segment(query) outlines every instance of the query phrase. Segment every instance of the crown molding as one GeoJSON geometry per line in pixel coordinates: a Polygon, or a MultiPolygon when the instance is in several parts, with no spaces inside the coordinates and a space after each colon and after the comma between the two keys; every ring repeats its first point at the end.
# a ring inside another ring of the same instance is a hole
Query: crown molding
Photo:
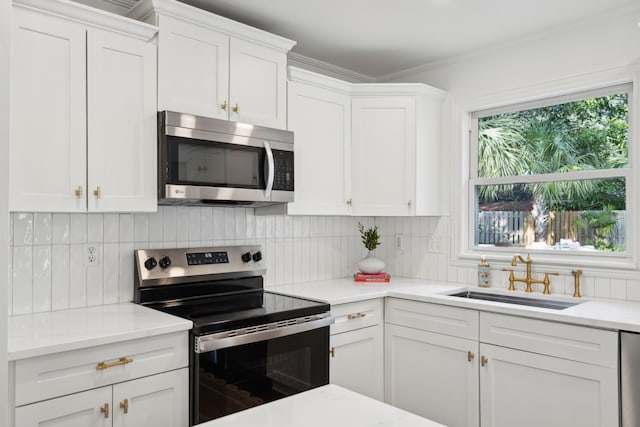
{"type": "Polygon", "coordinates": [[[371,83],[376,82],[376,79],[370,76],[340,67],[335,65],[293,52],[289,52],[288,57],[289,61],[289,65],[293,65],[296,67],[306,69],[321,74],[328,75],[337,79],[344,80],[353,83],[371,83]]]}

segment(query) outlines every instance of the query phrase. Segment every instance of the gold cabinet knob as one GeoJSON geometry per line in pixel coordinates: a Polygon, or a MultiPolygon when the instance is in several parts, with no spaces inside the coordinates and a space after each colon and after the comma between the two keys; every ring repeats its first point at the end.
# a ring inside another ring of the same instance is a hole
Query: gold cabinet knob
{"type": "Polygon", "coordinates": [[[335,356],[335,348],[333,347],[332,346],[329,352],[331,357],[334,358],[335,356]]]}
{"type": "Polygon", "coordinates": [[[104,418],[108,418],[109,416],[109,403],[105,403],[100,407],[100,411],[104,416],[104,418]]]}
{"type": "Polygon", "coordinates": [[[481,356],[481,366],[483,367],[487,365],[489,360],[485,356],[481,356]]]}
{"type": "Polygon", "coordinates": [[[220,107],[223,111],[227,111],[228,107],[228,104],[226,99],[220,106],[220,107]]]}
{"type": "Polygon", "coordinates": [[[78,186],[75,190],[74,192],[76,197],[78,198],[82,198],[83,194],[83,188],[82,186],[78,186]]]}
{"type": "Polygon", "coordinates": [[[232,110],[234,113],[238,113],[239,109],[239,106],[237,102],[234,107],[233,106],[232,110]]]}
{"type": "Polygon", "coordinates": [[[352,206],[352,200],[350,197],[346,202],[346,203],[348,206],[352,206]]]}
{"type": "Polygon", "coordinates": [[[412,203],[412,202],[410,199],[407,203],[408,207],[411,207],[412,203]]]}
{"type": "Polygon", "coordinates": [[[467,357],[469,362],[473,361],[474,357],[475,359],[475,354],[473,352],[469,351],[468,352],[467,357]]]}
{"type": "Polygon", "coordinates": [[[121,409],[123,409],[124,414],[127,414],[128,412],[129,404],[128,399],[123,399],[125,400],[121,401],[119,405],[121,409]]]}
{"type": "Polygon", "coordinates": [[[99,199],[100,197],[101,199],[101,188],[99,185],[93,192],[94,196],[99,199]]]}

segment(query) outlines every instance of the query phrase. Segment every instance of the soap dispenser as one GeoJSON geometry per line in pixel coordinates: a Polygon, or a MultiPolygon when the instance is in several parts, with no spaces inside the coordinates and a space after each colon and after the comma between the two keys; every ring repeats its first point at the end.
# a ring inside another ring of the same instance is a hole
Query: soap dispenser
{"type": "Polygon", "coordinates": [[[483,256],[479,265],[478,266],[478,287],[489,287],[490,277],[490,266],[487,261],[485,256],[483,256]]]}

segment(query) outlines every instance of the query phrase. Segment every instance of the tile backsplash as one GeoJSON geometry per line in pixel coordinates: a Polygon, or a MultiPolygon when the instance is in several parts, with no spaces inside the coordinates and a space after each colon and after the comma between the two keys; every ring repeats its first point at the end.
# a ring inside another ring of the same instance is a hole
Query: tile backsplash
{"type": "Polygon", "coordinates": [[[160,206],[157,213],[114,213],[92,214],[40,213],[12,213],[10,225],[9,314],[20,314],[129,301],[133,294],[133,250],[139,248],[191,247],[244,244],[261,244],[267,261],[266,287],[307,281],[346,277],[354,273],[356,262],[367,254],[360,241],[357,225],[359,221],[368,226],[376,224],[380,227],[382,244],[376,254],[387,263],[387,271],[393,275],[447,280],[447,220],[438,218],[388,218],[320,216],[256,216],[253,209],[231,208],[160,206]],[[87,253],[90,246],[97,250],[97,263],[89,263],[87,253]],[[397,235],[402,235],[396,246],[397,235]]]}

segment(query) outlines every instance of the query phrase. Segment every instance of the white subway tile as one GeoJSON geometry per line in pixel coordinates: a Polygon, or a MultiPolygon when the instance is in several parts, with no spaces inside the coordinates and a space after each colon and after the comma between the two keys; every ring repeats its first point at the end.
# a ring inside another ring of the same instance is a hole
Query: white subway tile
{"type": "Polygon", "coordinates": [[[149,220],[149,242],[162,242],[163,238],[163,207],[159,207],[157,212],[148,214],[149,220]]]}
{"type": "Polygon", "coordinates": [[[284,261],[286,254],[286,250],[285,243],[284,239],[275,239],[275,255],[274,259],[275,269],[275,284],[286,284],[286,265],[284,261]]]}
{"type": "Polygon", "coordinates": [[[85,262],[85,244],[69,244],[70,252],[70,264],[69,287],[69,308],[85,307],[87,303],[87,297],[86,280],[87,278],[85,262]]]}
{"type": "Polygon", "coordinates": [[[319,218],[318,216],[318,237],[328,237],[328,217],[324,216],[320,216],[319,218]]]}
{"type": "Polygon", "coordinates": [[[146,213],[135,213],[134,216],[134,242],[139,243],[146,243],[150,240],[149,237],[150,232],[149,227],[149,215],[146,213]]]}
{"type": "Polygon", "coordinates": [[[276,220],[276,216],[270,215],[265,217],[265,238],[268,239],[272,239],[276,237],[276,225],[275,227],[276,220]]]}
{"type": "Polygon", "coordinates": [[[12,280],[13,290],[13,315],[32,313],[33,309],[33,246],[15,246],[13,249],[13,276],[12,280]]]}
{"type": "Polygon", "coordinates": [[[309,219],[309,237],[313,237],[314,238],[319,236],[319,218],[316,216],[310,216],[309,219]]]}
{"type": "Polygon", "coordinates": [[[311,280],[311,260],[310,256],[311,246],[311,239],[307,238],[302,241],[302,264],[301,262],[302,268],[302,276],[301,280],[304,282],[311,280]]]}
{"type": "Polygon", "coordinates": [[[33,245],[50,245],[52,242],[52,231],[53,225],[52,214],[48,213],[34,213],[34,226],[33,245]]]}
{"type": "Polygon", "coordinates": [[[51,311],[52,274],[51,270],[52,256],[52,246],[35,246],[33,249],[33,312],[42,312],[51,311]]]}
{"type": "Polygon", "coordinates": [[[610,278],[605,278],[599,277],[594,279],[594,296],[601,298],[610,298],[610,278]]]}
{"type": "Polygon", "coordinates": [[[33,245],[33,213],[15,213],[14,216],[14,228],[13,232],[14,236],[14,245],[16,246],[33,245]]]}
{"type": "Polygon", "coordinates": [[[212,241],[214,237],[213,216],[213,207],[201,207],[200,210],[200,235],[201,240],[206,241],[212,241]]]}
{"type": "Polygon", "coordinates": [[[302,272],[305,266],[303,264],[303,250],[302,246],[303,240],[301,239],[293,239],[293,252],[292,256],[291,263],[293,267],[293,274],[292,283],[298,283],[302,282],[302,272]]]}
{"type": "Polygon", "coordinates": [[[118,292],[119,266],[120,260],[119,247],[119,243],[105,243],[103,246],[103,287],[103,300],[104,304],[118,303],[118,292]]]}
{"type": "Polygon", "coordinates": [[[224,208],[220,207],[214,207],[213,210],[213,241],[219,241],[224,240],[225,236],[225,213],[224,208]]]}
{"type": "Polygon", "coordinates": [[[105,213],[103,216],[103,242],[114,243],[119,242],[120,236],[120,215],[116,213],[105,213]]]}
{"type": "Polygon", "coordinates": [[[52,250],[52,260],[51,273],[52,273],[51,306],[52,310],[58,310],[70,308],[69,307],[70,251],[69,245],[53,245],[52,250]]]}
{"type": "Polygon", "coordinates": [[[314,280],[319,280],[318,264],[319,264],[319,237],[315,237],[310,239],[309,262],[309,280],[316,281],[314,280]]]}
{"type": "Polygon", "coordinates": [[[625,300],[627,297],[627,281],[624,279],[611,279],[610,286],[610,298],[615,299],[625,300]]]}
{"type": "Polygon", "coordinates": [[[627,280],[627,299],[633,301],[639,301],[640,303],[640,280],[630,279],[631,280],[627,280]]]}
{"type": "Polygon", "coordinates": [[[303,216],[294,216],[296,217],[292,217],[293,221],[293,237],[297,239],[297,238],[301,238],[303,235],[302,229],[303,227],[302,220],[303,216]]]}
{"type": "Polygon", "coordinates": [[[294,234],[294,223],[293,216],[285,215],[284,216],[284,236],[280,236],[280,237],[289,238],[289,239],[293,238],[294,234]]]}
{"type": "Polygon", "coordinates": [[[13,315],[13,253],[14,249],[10,246],[8,253],[8,259],[7,282],[7,286],[8,290],[7,299],[7,313],[9,316],[13,315]]]}
{"type": "Polygon", "coordinates": [[[224,228],[223,235],[225,240],[233,240],[236,238],[235,233],[236,229],[235,228],[235,212],[234,208],[224,208],[224,228]]]}
{"type": "Polygon", "coordinates": [[[129,243],[121,243],[119,248],[120,260],[119,265],[118,288],[118,301],[122,302],[133,301],[133,279],[134,257],[134,245],[129,243]]]}
{"type": "Polygon", "coordinates": [[[275,229],[274,234],[272,237],[280,239],[285,238],[286,231],[285,230],[285,216],[281,215],[276,215],[275,217],[274,215],[275,225],[275,229]]]}
{"type": "Polygon", "coordinates": [[[175,242],[177,239],[177,226],[176,222],[177,214],[177,208],[174,206],[163,206],[163,242],[175,242]]]}
{"type": "Polygon", "coordinates": [[[52,240],[52,244],[66,244],[70,242],[70,215],[67,213],[53,213],[52,240]]]}
{"type": "Polygon", "coordinates": [[[119,216],[119,243],[130,243],[134,241],[134,229],[135,227],[133,214],[129,213],[121,213],[119,216]]]}
{"type": "Polygon", "coordinates": [[[87,238],[88,242],[102,242],[104,239],[104,215],[99,213],[90,213],[88,215],[87,238]]]}
{"type": "Polygon", "coordinates": [[[87,281],[86,285],[87,293],[87,305],[90,306],[100,305],[104,303],[103,295],[104,293],[104,265],[103,244],[92,244],[96,249],[98,259],[98,263],[87,266],[86,271],[87,281]]]}
{"type": "Polygon", "coordinates": [[[256,239],[256,218],[254,214],[254,209],[246,209],[246,235],[247,239],[256,239]]]}
{"type": "Polygon", "coordinates": [[[276,243],[274,239],[267,239],[264,247],[266,263],[267,266],[266,277],[265,276],[266,281],[265,285],[271,286],[275,284],[276,274],[276,243]]]}
{"type": "Polygon", "coordinates": [[[188,210],[188,233],[186,239],[193,241],[198,241],[202,240],[201,233],[201,211],[199,207],[189,207],[188,210]]]}
{"type": "Polygon", "coordinates": [[[87,243],[87,214],[78,213],[70,214],[70,242],[74,244],[87,243]]]}
{"type": "Polygon", "coordinates": [[[594,278],[592,277],[586,277],[583,275],[581,279],[581,294],[584,296],[588,297],[595,296],[594,282],[594,278]]]}
{"type": "Polygon", "coordinates": [[[242,208],[235,208],[235,239],[246,239],[247,237],[246,209],[242,208]]]}

